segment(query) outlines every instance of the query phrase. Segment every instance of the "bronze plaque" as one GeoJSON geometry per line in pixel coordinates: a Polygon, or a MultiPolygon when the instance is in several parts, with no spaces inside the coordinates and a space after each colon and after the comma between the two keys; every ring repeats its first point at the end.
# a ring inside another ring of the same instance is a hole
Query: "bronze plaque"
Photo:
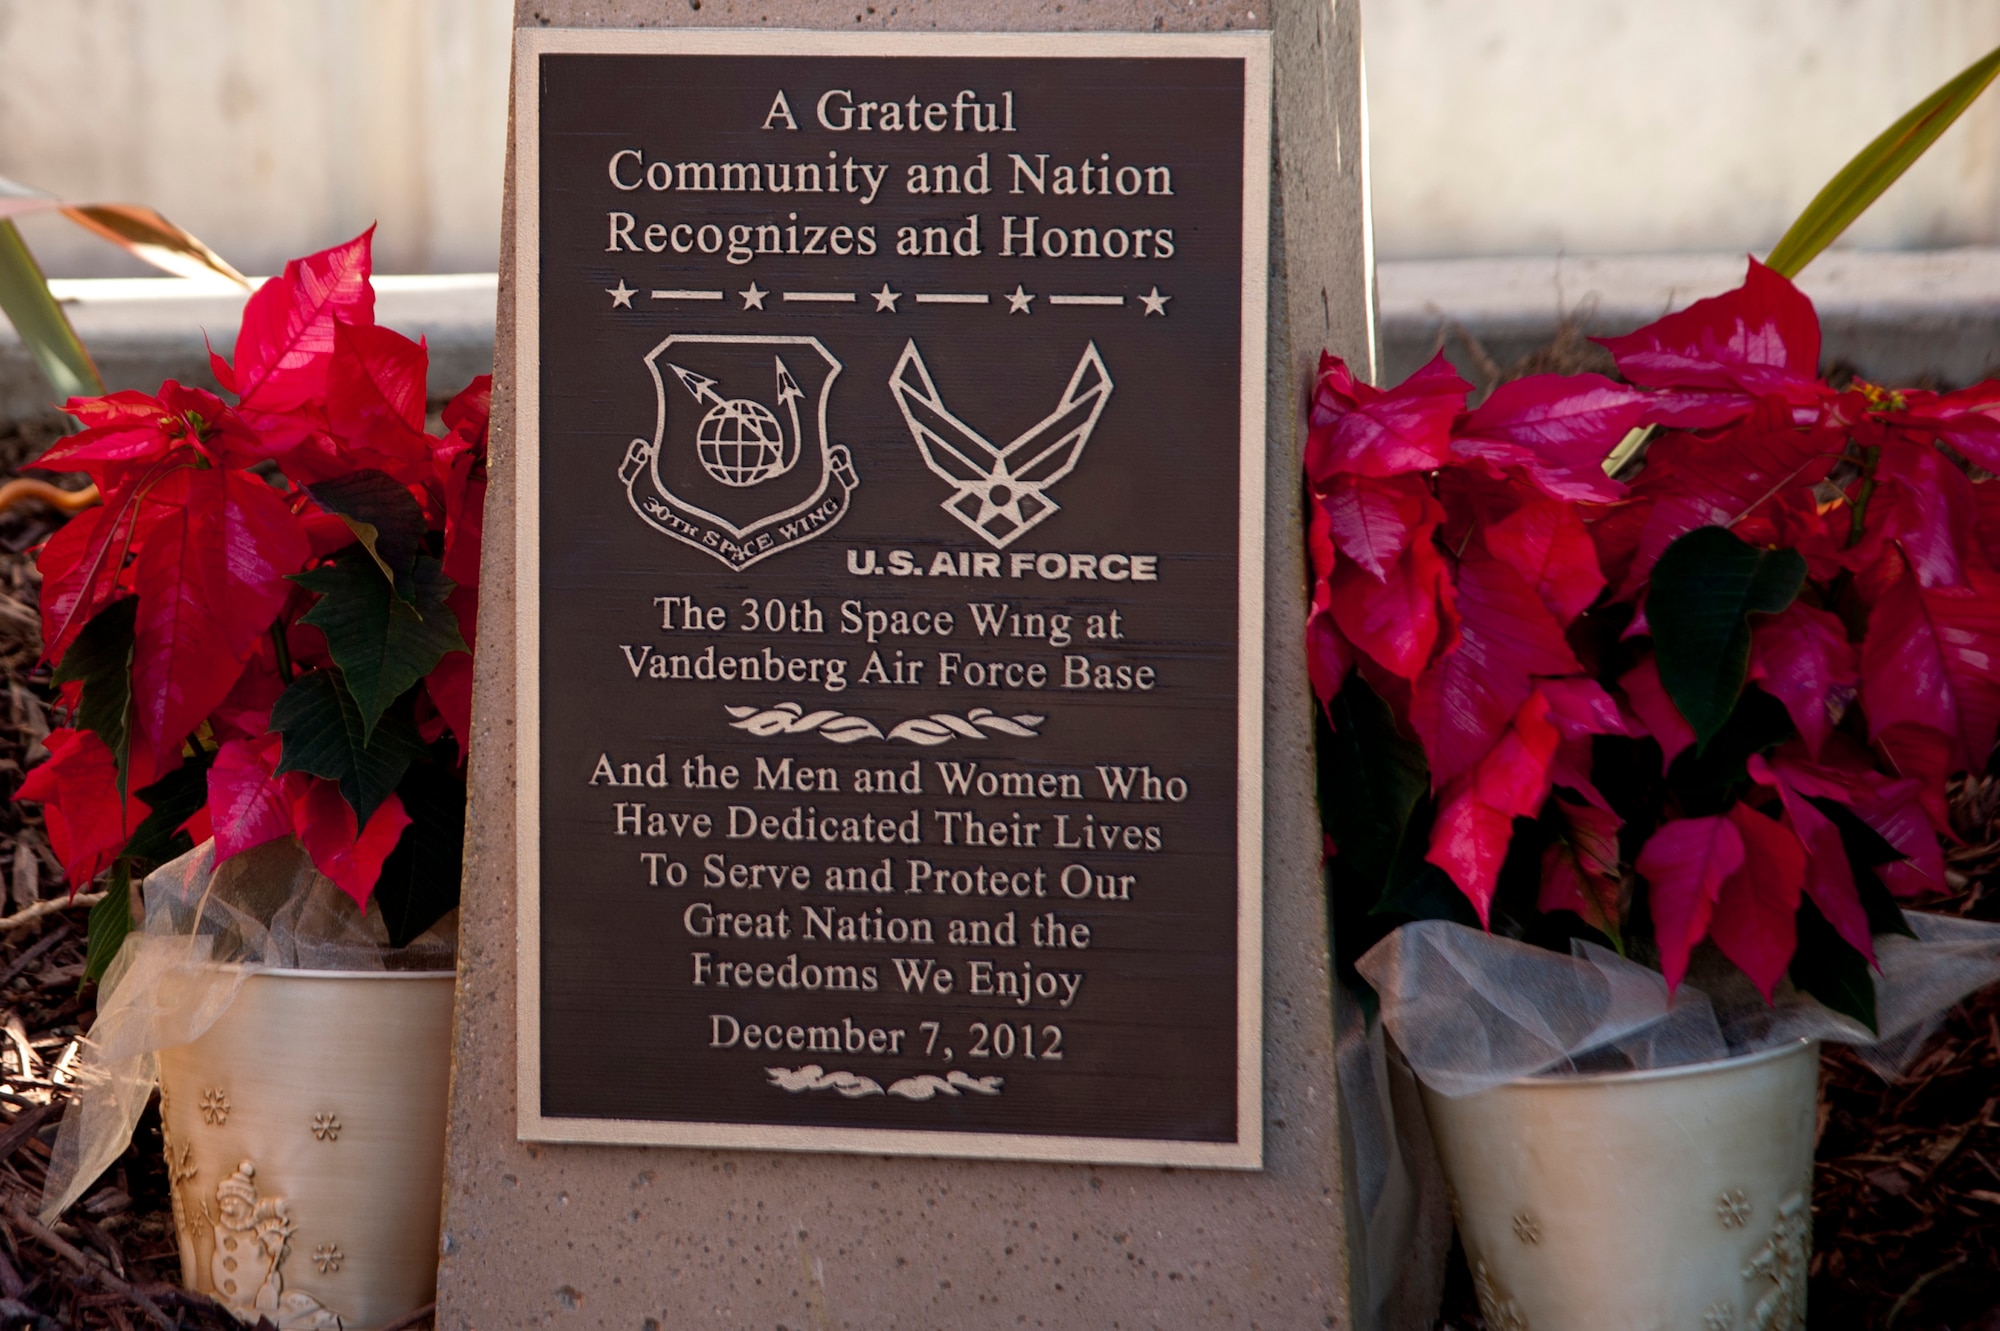
{"type": "Polygon", "coordinates": [[[1261,710],[1269,35],[944,36],[550,30],[524,34],[517,76],[519,819],[521,1136],[536,1140],[847,1151],[1256,1168],[1261,1164],[1261,710]]]}

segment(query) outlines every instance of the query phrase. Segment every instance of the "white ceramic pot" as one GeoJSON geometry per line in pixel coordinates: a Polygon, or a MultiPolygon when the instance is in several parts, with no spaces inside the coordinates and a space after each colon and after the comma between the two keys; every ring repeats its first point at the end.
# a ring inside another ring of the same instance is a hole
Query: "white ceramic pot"
{"type": "Polygon", "coordinates": [[[435,1289],[454,977],[451,972],[397,973],[274,971],[251,974],[225,1014],[197,1041],[161,1052],[161,1107],[184,1285],[211,1295],[249,1323],[265,1316],[282,1328],[380,1327],[432,1301],[435,1289]]]}
{"type": "Polygon", "coordinates": [[[1818,1062],[1818,1043],[1804,1041],[1740,1059],[1646,1072],[1525,1079],[1455,1100],[1425,1088],[1424,1097],[1486,1322],[1491,1331],[1798,1331],[1805,1323],[1818,1062]]]}

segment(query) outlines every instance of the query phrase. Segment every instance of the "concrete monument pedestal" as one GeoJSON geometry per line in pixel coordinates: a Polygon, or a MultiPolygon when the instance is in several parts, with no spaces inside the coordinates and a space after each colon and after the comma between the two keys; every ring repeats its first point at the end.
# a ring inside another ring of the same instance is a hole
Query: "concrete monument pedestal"
{"type": "MultiPolygon", "coordinates": [[[[1342,1327],[1374,1321],[1349,1308],[1358,1239],[1336,1087],[1334,995],[1328,959],[1302,640],[1305,580],[1297,486],[1304,394],[1321,347],[1372,367],[1374,344],[1356,7],[1351,1],[1038,3],[1028,0],[859,6],[693,0],[522,3],[516,17],[522,27],[816,27],[835,30],[1154,31],[1272,30],[1275,97],[1270,243],[1263,845],[1263,1168],[1250,1171],[540,1143],[517,1140],[514,551],[515,477],[512,254],[503,253],[493,440],[476,692],[473,773],[439,1298],[441,1329],[569,1323],[644,1331],[686,1327],[1342,1327]]],[[[513,236],[511,155],[505,236],[513,236]]]]}

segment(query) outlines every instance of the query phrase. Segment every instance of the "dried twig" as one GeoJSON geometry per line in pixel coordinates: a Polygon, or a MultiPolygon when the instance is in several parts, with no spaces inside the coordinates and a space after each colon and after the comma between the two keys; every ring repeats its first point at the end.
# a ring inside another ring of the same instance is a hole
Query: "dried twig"
{"type": "Polygon", "coordinates": [[[72,909],[88,909],[104,899],[106,894],[102,892],[89,893],[77,893],[74,897],[61,897],[42,900],[14,914],[0,918],[0,932],[12,932],[53,914],[72,909]]]}
{"type": "Polygon", "coordinates": [[[1962,1264],[1966,1258],[1960,1255],[1920,1276],[1909,1286],[1890,1308],[1884,1323],[1885,1328],[1893,1327],[1905,1308],[1931,1281],[1962,1264]]]}
{"type": "Polygon", "coordinates": [[[114,1273],[103,1262],[94,1260],[30,1216],[17,1196],[9,1195],[4,1201],[6,1216],[16,1228],[63,1258],[92,1280],[109,1291],[124,1296],[141,1309],[163,1331],[178,1331],[174,1323],[150,1297],[114,1273]]]}
{"type": "Polygon", "coordinates": [[[70,931],[69,922],[63,921],[47,935],[24,950],[4,972],[0,972],[0,987],[3,987],[25,971],[35,961],[62,942],[70,931]]]}
{"type": "Polygon", "coordinates": [[[0,1131],[0,1162],[10,1159],[15,1152],[51,1115],[56,1107],[52,1104],[34,1104],[23,1109],[5,1129],[0,1131]]]}
{"type": "Polygon", "coordinates": [[[4,1250],[0,1250],[0,1294],[9,1299],[16,1300],[23,1298],[26,1292],[26,1286],[13,1262],[4,1250]]]}
{"type": "Polygon", "coordinates": [[[115,1274],[122,1278],[128,1278],[128,1272],[122,1249],[114,1238],[86,1214],[85,1209],[69,1212],[69,1221],[109,1263],[115,1274]]]}

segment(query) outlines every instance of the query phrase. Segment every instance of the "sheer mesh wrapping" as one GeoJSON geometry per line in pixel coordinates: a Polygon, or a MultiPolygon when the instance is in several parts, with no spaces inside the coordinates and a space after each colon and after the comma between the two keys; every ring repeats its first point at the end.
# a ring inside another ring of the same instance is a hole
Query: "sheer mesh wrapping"
{"type": "Polygon", "coordinates": [[[41,1216],[47,1224],[79,1198],[126,1147],[159,1079],[158,1051],[194,1041],[224,1015],[251,973],[275,969],[363,971],[452,969],[456,954],[456,913],[404,949],[391,949],[379,906],[372,902],[365,915],[287,838],[237,855],[216,869],[212,841],[158,869],[143,881],[144,924],[127,938],[100,985],[97,1017],[84,1044],[76,1079],[78,1094],[64,1115],[49,1166],[41,1216]]]}
{"type": "MultiPolygon", "coordinates": [[[[1420,1251],[1426,1236],[1449,1235],[1443,1216],[1427,1214],[1444,1203],[1417,1190],[1414,1179],[1437,1168],[1426,1126],[1402,1120],[1387,1094],[1388,1061],[1400,1057],[1432,1089],[1450,1096],[1470,1094],[1524,1076],[1674,1067],[1767,1049],[1805,1037],[1846,1044],[1885,1079],[1907,1069],[1953,1004],[2000,978],[2000,925],[1908,912],[1914,937],[1876,938],[1878,1035],[1783,983],[1769,1005],[1742,974],[1706,947],[1670,1002],[1662,975],[1602,948],[1577,941],[1569,957],[1439,920],[1405,924],[1357,963],[1380,999],[1381,1021],[1362,1022],[1358,998],[1343,994],[1338,1059],[1346,1131],[1362,1224],[1361,1253],[1369,1306],[1379,1309],[1393,1280],[1439,1269],[1438,1253],[1420,1251]],[[1384,1049],[1385,1028],[1396,1046],[1384,1049]]],[[[1424,1305],[1434,1310],[1439,1291],[1432,1282],[1424,1305]]]]}
{"type": "Polygon", "coordinates": [[[1385,1044],[1379,1024],[1366,1024],[1358,1003],[1343,1001],[1337,1005],[1336,1072],[1344,1105],[1342,1145],[1353,1163],[1356,1209],[1362,1220],[1363,1256],[1360,1270],[1350,1272],[1354,1298],[1370,1312],[1369,1322],[1376,1322],[1414,1238],[1418,1202],[1415,1186],[1397,1138],[1395,1112],[1390,1093],[1385,1044]]]}
{"type": "Polygon", "coordinates": [[[1364,955],[1357,967],[1380,997],[1382,1021],[1422,1081],[1446,1096],[1467,1095],[1523,1076],[1672,1067],[1754,1052],[1804,1038],[1851,1044],[1885,1078],[1905,1069],[1948,1009],[1967,995],[2000,979],[2000,925],[1913,912],[1906,914],[1916,938],[1891,935],[1876,939],[1878,1034],[1783,983],[1769,1005],[1744,976],[1705,948],[1671,1002],[1660,974],[1600,947],[1577,940],[1569,957],[1442,920],[1404,925],[1364,955]]]}

